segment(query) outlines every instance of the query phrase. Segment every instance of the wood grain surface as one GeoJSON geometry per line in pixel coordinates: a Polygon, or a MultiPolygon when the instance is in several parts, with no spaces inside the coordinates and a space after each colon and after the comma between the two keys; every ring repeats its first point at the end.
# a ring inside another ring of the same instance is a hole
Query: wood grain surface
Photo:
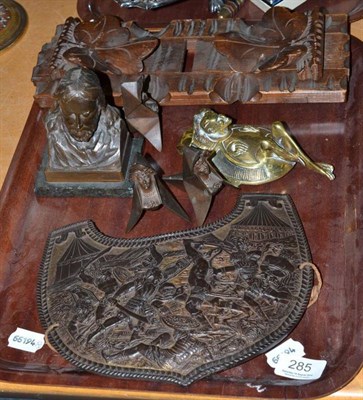
{"type": "MultiPolygon", "coordinates": [[[[328,359],[328,367],[323,379],[308,385],[299,385],[295,382],[282,382],[266,364],[264,355],[247,363],[184,388],[174,385],[139,381],[107,379],[77,371],[59,356],[46,347],[33,356],[6,347],[7,337],[17,326],[40,331],[35,302],[35,292],[38,268],[47,235],[52,229],[83,219],[92,219],[101,231],[108,235],[127,237],[124,233],[130,210],[130,199],[62,199],[36,198],[33,191],[35,174],[39,165],[45,142],[45,134],[40,110],[33,106],[0,196],[0,214],[2,238],[0,246],[0,290],[2,294],[0,388],[4,392],[35,394],[53,394],[123,398],[196,399],[232,397],[285,398],[302,398],[322,396],[338,390],[355,376],[362,361],[362,316],[358,309],[362,299],[360,284],[362,280],[361,264],[362,218],[362,152],[361,145],[363,75],[362,64],[363,45],[355,39],[352,44],[354,64],[348,104],[297,105],[236,105],[216,108],[232,117],[236,122],[266,125],[277,119],[285,120],[300,144],[314,159],[335,164],[337,178],[333,183],[298,166],[286,177],[272,184],[254,188],[243,188],[244,192],[290,193],[302,219],[310,244],[314,262],[320,267],[324,281],[324,289],[317,304],[308,310],[301,323],[291,336],[305,344],[307,357],[328,359]],[[246,383],[267,388],[259,393],[246,383]]],[[[2,104],[6,117],[16,121],[10,131],[1,118],[1,168],[4,175],[19,134],[15,125],[29,109],[23,109],[30,102],[16,77],[21,66],[22,52],[15,47],[0,55],[2,88],[8,89],[9,79],[14,88],[2,92],[7,94],[2,104]],[[14,86],[20,90],[17,96],[14,86]]],[[[197,107],[169,108],[162,110],[164,150],[160,155],[148,146],[146,150],[159,164],[165,173],[177,172],[181,167],[181,160],[175,150],[175,145],[181,134],[190,124],[197,107]]],[[[190,229],[192,225],[170,217],[167,210],[163,209],[146,215],[129,236],[141,236],[181,229],[190,229]]],[[[51,6],[58,21],[49,26],[46,2],[23,0],[22,4],[34,18],[38,12],[47,23],[37,28],[39,36],[48,28],[50,32],[39,44],[48,41],[53,34],[56,23],[62,23],[65,17],[74,14],[67,1],[56,2],[66,15],[59,15],[56,6],[51,6]],[[38,3],[39,9],[31,12],[31,4],[38,3]]],[[[208,220],[212,221],[230,211],[240,191],[228,188],[217,197],[208,220]]],[[[175,188],[174,192],[191,214],[191,208],[184,193],[175,188]]],[[[28,31],[18,45],[25,41],[33,28],[31,17],[28,31]]],[[[361,380],[357,380],[356,393],[361,389],[361,380]]]]}

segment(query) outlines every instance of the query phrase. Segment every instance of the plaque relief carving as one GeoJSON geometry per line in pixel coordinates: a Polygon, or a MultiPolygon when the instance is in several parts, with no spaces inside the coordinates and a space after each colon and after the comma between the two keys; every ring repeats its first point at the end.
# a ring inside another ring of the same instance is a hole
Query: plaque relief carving
{"type": "Polygon", "coordinates": [[[139,239],[116,239],[102,235],[90,221],[65,227],[51,233],[45,249],[38,289],[39,312],[44,329],[50,328],[47,338],[57,351],[74,364],[86,370],[115,377],[147,379],[174,382],[185,386],[196,380],[245,361],[265,351],[283,339],[298,323],[308,303],[313,282],[313,273],[310,267],[299,267],[303,262],[310,261],[308,245],[296,211],[289,197],[282,195],[243,195],[232,213],[211,225],[193,230],[139,239]]]}

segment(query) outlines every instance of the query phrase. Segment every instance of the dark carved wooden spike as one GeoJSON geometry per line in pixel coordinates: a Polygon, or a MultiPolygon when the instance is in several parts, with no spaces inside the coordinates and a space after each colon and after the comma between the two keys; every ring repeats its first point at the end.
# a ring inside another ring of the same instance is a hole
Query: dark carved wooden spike
{"type": "Polygon", "coordinates": [[[146,95],[143,91],[144,80],[140,77],[135,81],[121,83],[121,91],[123,98],[123,107],[126,119],[130,127],[143,135],[158,151],[162,151],[162,143],[160,123],[157,111],[157,103],[146,95]]]}
{"type": "Polygon", "coordinates": [[[183,149],[183,170],[181,174],[163,177],[163,180],[174,183],[183,183],[185,191],[186,191],[193,207],[197,222],[200,227],[203,224],[207,216],[214,196],[219,192],[223,185],[223,180],[222,178],[214,167],[208,160],[209,156],[208,152],[204,152],[195,148],[184,146],[183,149]]]}

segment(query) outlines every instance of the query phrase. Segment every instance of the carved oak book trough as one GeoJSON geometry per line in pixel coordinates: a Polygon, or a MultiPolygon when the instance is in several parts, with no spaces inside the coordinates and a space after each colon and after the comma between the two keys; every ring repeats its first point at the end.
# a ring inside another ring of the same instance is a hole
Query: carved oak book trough
{"type": "Polygon", "coordinates": [[[266,103],[287,102],[345,102],[349,72],[349,35],[347,31],[347,15],[326,14],[318,8],[308,12],[293,12],[282,7],[269,9],[260,22],[250,23],[238,18],[195,20],[173,20],[169,24],[144,28],[131,21],[123,21],[114,16],[101,16],[91,21],[81,21],[77,18],[68,18],[64,25],[58,26],[55,36],[50,43],[44,45],[33,73],[33,81],[37,86],[35,98],[42,107],[52,106],[52,97],[60,79],[67,70],[77,65],[93,69],[103,78],[104,86],[113,97],[116,105],[122,106],[124,102],[122,88],[124,84],[142,77],[145,83],[143,90],[161,105],[192,105],[229,104],[237,101],[266,103]]]}
{"type": "Polygon", "coordinates": [[[51,233],[45,248],[38,286],[38,304],[41,321],[51,345],[64,357],[77,366],[88,371],[115,377],[165,381],[187,385],[198,379],[246,361],[268,350],[286,337],[300,320],[308,304],[313,283],[313,270],[302,263],[310,261],[310,253],[300,220],[290,198],[285,195],[246,195],[241,197],[234,210],[226,217],[212,224],[197,229],[137,239],[119,239],[108,237],[99,232],[92,222],[86,221],[64,227],[51,233]]]}

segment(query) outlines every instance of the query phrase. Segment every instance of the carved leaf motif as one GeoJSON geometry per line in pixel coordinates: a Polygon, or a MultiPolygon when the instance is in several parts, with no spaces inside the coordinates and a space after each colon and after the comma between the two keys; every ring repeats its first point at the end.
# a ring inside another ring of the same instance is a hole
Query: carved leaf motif
{"type": "Polygon", "coordinates": [[[259,84],[257,79],[252,75],[245,75],[237,73],[231,76],[220,79],[215,86],[214,90],[222,99],[228,103],[232,103],[236,101],[240,101],[244,102],[248,101],[253,97],[259,92],[259,84]]]}
{"type": "Polygon", "coordinates": [[[148,90],[149,91],[152,98],[159,102],[166,98],[169,94],[169,87],[165,79],[157,75],[151,75],[148,90]]]}
{"type": "Polygon", "coordinates": [[[268,59],[274,56],[279,50],[279,46],[275,46],[263,44],[257,46],[255,43],[250,42],[240,35],[234,32],[221,35],[217,37],[214,44],[218,52],[227,57],[230,67],[237,72],[255,72],[261,59],[268,59]]]}
{"type": "Polygon", "coordinates": [[[259,83],[255,76],[251,75],[245,75],[244,77],[243,84],[243,88],[239,96],[239,100],[243,102],[249,101],[253,97],[259,92],[259,83]]]}
{"type": "Polygon", "coordinates": [[[290,42],[299,39],[305,31],[308,24],[308,18],[306,14],[299,12],[293,12],[286,8],[282,7],[273,7],[265,13],[263,18],[259,24],[255,27],[261,26],[265,28],[265,36],[268,35],[270,43],[273,40],[290,42]]]}
{"type": "Polygon", "coordinates": [[[265,14],[261,22],[251,26],[247,29],[242,29],[237,32],[229,32],[218,36],[215,41],[215,46],[218,52],[226,56],[231,68],[237,72],[257,72],[261,70],[272,70],[287,67],[297,62],[303,56],[306,51],[305,47],[301,45],[296,45],[296,41],[305,37],[309,31],[309,21],[307,15],[298,12],[294,12],[282,7],[274,7],[265,14]]]}
{"type": "Polygon", "coordinates": [[[230,77],[226,77],[219,80],[215,86],[214,91],[225,101],[230,104],[238,100],[238,94],[240,90],[241,86],[241,74],[235,74],[230,77]]]}
{"type": "Polygon", "coordinates": [[[276,54],[269,58],[264,60],[259,64],[257,66],[258,71],[271,71],[275,70],[279,68],[285,68],[295,64],[296,71],[300,71],[304,65],[303,66],[303,61],[307,52],[307,47],[298,45],[300,46],[288,47],[283,49],[276,54]]]}
{"type": "Polygon", "coordinates": [[[97,64],[96,59],[92,58],[88,49],[79,47],[73,47],[64,52],[63,57],[70,62],[76,65],[80,65],[87,68],[92,69],[96,69],[102,72],[106,72],[107,68],[105,66],[97,64]]]}
{"type": "Polygon", "coordinates": [[[96,49],[97,53],[100,59],[104,60],[109,66],[113,68],[113,72],[116,73],[132,74],[141,72],[143,69],[143,64],[142,60],[148,56],[154,49],[157,46],[158,40],[153,38],[131,42],[117,49],[117,52],[113,49],[96,49]]]}
{"type": "Polygon", "coordinates": [[[85,44],[91,48],[115,48],[123,45],[128,41],[130,34],[128,29],[121,27],[119,18],[111,16],[106,16],[96,21],[79,23],[75,29],[74,35],[76,40],[85,44]]]}
{"type": "Polygon", "coordinates": [[[158,45],[158,39],[150,37],[130,39],[130,31],[126,28],[122,27],[118,18],[111,16],[104,16],[100,20],[88,22],[81,22],[75,29],[74,36],[80,47],[74,47],[68,50],[64,53],[64,57],[72,63],[103,72],[109,72],[115,74],[135,74],[143,71],[143,64],[142,60],[150,54],[158,45]]]}

